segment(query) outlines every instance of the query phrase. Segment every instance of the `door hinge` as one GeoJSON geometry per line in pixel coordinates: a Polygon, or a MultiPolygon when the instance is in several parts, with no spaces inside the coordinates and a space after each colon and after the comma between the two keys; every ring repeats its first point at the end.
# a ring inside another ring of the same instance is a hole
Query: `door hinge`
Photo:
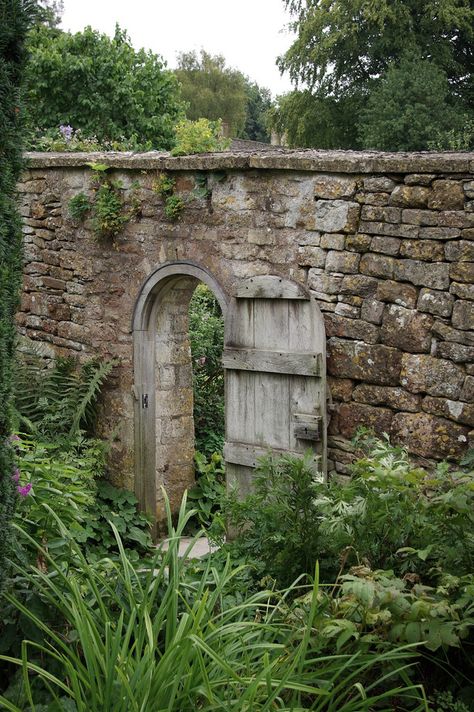
{"type": "Polygon", "coordinates": [[[142,409],[147,409],[149,404],[149,398],[147,393],[146,393],[142,395],[142,409]]]}

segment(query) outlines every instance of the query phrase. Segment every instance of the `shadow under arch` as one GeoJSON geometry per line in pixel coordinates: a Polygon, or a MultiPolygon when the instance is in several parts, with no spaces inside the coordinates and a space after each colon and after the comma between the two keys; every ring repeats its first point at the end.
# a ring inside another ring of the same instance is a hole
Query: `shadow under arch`
{"type": "Polygon", "coordinates": [[[201,282],[207,285],[218,299],[225,322],[230,298],[216,279],[205,267],[190,261],[167,262],[152,272],[142,285],[136,300],[132,321],[134,374],[134,434],[135,490],[141,508],[153,518],[155,536],[165,519],[164,503],[161,487],[166,488],[173,512],[178,510],[184,490],[194,483],[194,448],[192,366],[189,349],[188,318],[189,301],[197,285],[201,282]]]}

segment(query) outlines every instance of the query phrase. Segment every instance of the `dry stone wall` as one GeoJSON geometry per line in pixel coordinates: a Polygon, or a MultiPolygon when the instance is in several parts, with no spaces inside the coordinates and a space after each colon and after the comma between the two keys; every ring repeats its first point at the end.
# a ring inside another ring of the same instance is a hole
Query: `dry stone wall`
{"type": "MultiPolygon", "coordinates": [[[[134,305],[142,283],[162,263],[190,260],[209,270],[229,295],[240,278],[274,273],[306,285],[316,297],[324,315],[327,334],[329,384],[332,398],[329,445],[329,469],[344,474],[352,457],[350,441],[359,426],[369,426],[407,447],[414,457],[426,459],[460,458],[474,442],[474,154],[394,154],[272,151],[253,154],[220,154],[173,159],[163,154],[126,155],[32,154],[19,187],[24,225],[26,259],[23,304],[17,321],[21,334],[51,346],[56,353],[119,358],[120,364],[106,394],[101,421],[103,432],[115,432],[114,463],[122,482],[130,487],[133,477],[133,356],[130,330],[134,305]],[[110,174],[123,185],[125,199],[139,201],[139,215],[111,242],[96,240],[90,218],[82,224],[73,221],[68,212],[69,200],[80,192],[92,193],[92,173],[85,162],[100,161],[110,165],[110,174]],[[163,199],[153,190],[158,175],[165,170],[176,179],[176,192],[186,203],[180,219],[174,223],[165,218],[163,199]],[[206,177],[208,193],[197,198],[195,189],[206,177]]],[[[159,364],[165,380],[183,380],[183,423],[177,410],[163,432],[179,439],[182,427],[190,428],[189,374],[172,359],[159,364]]],[[[185,344],[186,309],[182,305],[176,316],[177,341],[185,344]]]]}

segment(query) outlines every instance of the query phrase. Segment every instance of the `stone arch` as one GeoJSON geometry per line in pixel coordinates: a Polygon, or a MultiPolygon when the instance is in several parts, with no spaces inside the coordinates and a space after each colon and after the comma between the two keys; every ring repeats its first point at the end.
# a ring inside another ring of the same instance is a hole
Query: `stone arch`
{"type": "Polygon", "coordinates": [[[141,506],[158,524],[164,520],[163,500],[160,487],[165,486],[174,512],[178,509],[184,490],[194,483],[193,455],[194,449],[192,367],[189,351],[188,316],[189,301],[197,285],[201,282],[206,284],[216,296],[225,319],[228,306],[228,296],[215,278],[205,267],[190,261],[168,262],[156,269],[143,283],[136,300],[132,323],[134,351],[135,457],[135,490],[141,506]]]}

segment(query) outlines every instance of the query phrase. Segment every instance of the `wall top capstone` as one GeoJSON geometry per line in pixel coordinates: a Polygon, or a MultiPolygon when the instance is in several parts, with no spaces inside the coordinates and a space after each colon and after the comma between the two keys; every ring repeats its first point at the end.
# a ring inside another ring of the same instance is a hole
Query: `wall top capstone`
{"type": "Polygon", "coordinates": [[[251,152],[236,151],[173,157],[169,153],[155,151],[144,153],[120,152],[68,153],[25,153],[28,168],[66,168],[83,167],[90,163],[101,162],[113,168],[136,170],[173,170],[177,171],[242,170],[292,170],[312,172],[363,173],[442,173],[450,174],[469,173],[474,172],[474,153],[451,152],[389,153],[370,151],[332,151],[308,149],[304,150],[294,150],[272,147],[267,150],[251,152]]]}

